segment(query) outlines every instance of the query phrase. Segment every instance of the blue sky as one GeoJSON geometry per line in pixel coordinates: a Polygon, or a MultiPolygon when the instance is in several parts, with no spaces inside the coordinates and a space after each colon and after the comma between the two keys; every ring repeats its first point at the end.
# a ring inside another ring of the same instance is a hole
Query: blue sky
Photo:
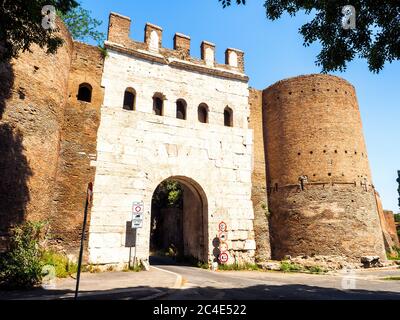
{"type": "MultiPolygon", "coordinates": [[[[292,18],[286,15],[279,20],[273,22],[266,19],[262,0],[249,0],[246,6],[233,6],[224,10],[217,0],[130,0],[81,0],[82,6],[92,12],[92,16],[104,22],[100,29],[106,33],[109,13],[113,11],[131,17],[132,21],[131,37],[137,40],[143,41],[145,23],[150,22],[163,27],[163,47],[173,48],[173,35],[178,32],[191,36],[191,51],[193,56],[200,57],[200,44],[203,39],[217,44],[217,60],[223,64],[225,48],[232,47],[245,51],[246,72],[250,77],[250,86],[262,89],[281,79],[302,74],[319,73],[320,69],[313,64],[320,49],[318,44],[304,48],[302,36],[298,34],[299,26],[310,20],[310,16],[302,15],[292,18]]],[[[397,199],[397,172],[400,168],[400,61],[385,65],[385,69],[378,75],[369,72],[367,64],[364,60],[358,59],[350,63],[346,72],[335,74],[348,80],[355,86],[359,102],[374,184],[381,196],[385,208],[398,212],[397,199]]]]}

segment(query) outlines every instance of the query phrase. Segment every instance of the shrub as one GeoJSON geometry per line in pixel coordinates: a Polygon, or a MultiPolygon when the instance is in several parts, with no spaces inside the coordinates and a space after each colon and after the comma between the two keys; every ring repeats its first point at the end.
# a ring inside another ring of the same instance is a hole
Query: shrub
{"type": "Polygon", "coordinates": [[[68,258],[64,255],[53,251],[44,251],[42,254],[42,261],[44,265],[50,265],[54,266],[57,278],[65,278],[72,274],[76,273],[77,271],[77,264],[75,263],[70,262],[68,258]]]}
{"type": "Polygon", "coordinates": [[[145,270],[144,265],[140,262],[138,262],[133,265],[129,267],[130,266],[126,266],[123,270],[125,272],[133,271],[134,272],[138,272],[143,271],[145,270]]]}
{"type": "Polygon", "coordinates": [[[308,272],[318,274],[325,273],[328,271],[319,266],[309,266],[311,267],[306,267],[306,268],[308,272]]]}
{"type": "Polygon", "coordinates": [[[286,272],[299,272],[303,271],[303,269],[301,265],[294,263],[293,263],[286,261],[282,261],[280,265],[281,269],[281,271],[286,272]]]}
{"type": "Polygon", "coordinates": [[[8,251],[0,263],[0,284],[8,288],[29,288],[33,287],[41,282],[42,277],[41,273],[43,265],[41,258],[40,242],[43,238],[42,230],[45,224],[41,222],[26,222],[23,224],[15,227],[11,229],[11,233],[8,251]]]}
{"type": "Polygon", "coordinates": [[[391,260],[400,260],[400,247],[395,246],[393,247],[392,248],[392,252],[387,254],[388,259],[391,260]]]}

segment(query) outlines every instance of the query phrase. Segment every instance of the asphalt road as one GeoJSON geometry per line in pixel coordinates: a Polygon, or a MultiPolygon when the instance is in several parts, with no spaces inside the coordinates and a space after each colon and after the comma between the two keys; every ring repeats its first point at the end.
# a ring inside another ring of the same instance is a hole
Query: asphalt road
{"type": "Polygon", "coordinates": [[[321,275],[297,273],[266,272],[258,271],[221,271],[215,272],[187,266],[174,265],[164,261],[157,261],[152,263],[160,268],[180,274],[184,280],[184,286],[179,290],[174,290],[162,299],[169,300],[196,300],[200,299],[217,300],[234,300],[238,299],[245,300],[249,299],[254,300],[300,299],[313,300],[337,300],[368,299],[372,300],[380,299],[400,300],[400,280],[383,280],[383,278],[391,276],[400,276],[400,269],[392,270],[369,271],[365,270],[352,273],[346,273],[331,275],[321,275]]]}

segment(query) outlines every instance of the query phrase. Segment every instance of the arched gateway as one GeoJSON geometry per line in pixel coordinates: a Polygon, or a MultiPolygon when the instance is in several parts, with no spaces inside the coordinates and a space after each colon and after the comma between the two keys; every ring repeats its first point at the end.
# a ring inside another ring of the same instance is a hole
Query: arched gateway
{"type": "MultiPolygon", "coordinates": [[[[223,248],[229,263],[254,262],[255,246],[253,224],[254,216],[251,198],[252,187],[253,145],[253,131],[247,126],[250,114],[249,102],[248,78],[244,73],[243,65],[221,67],[209,59],[205,65],[206,52],[214,52],[215,46],[207,41],[202,43],[202,61],[188,60],[183,57],[160,57],[161,52],[156,52],[127,44],[128,34],[121,43],[115,44],[122,37],[120,28],[114,30],[114,25],[129,24],[128,18],[113,14],[107,45],[108,54],[105,59],[102,80],[104,95],[100,124],[97,135],[97,153],[93,203],[89,231],[89,264],[126,264],[132,254],[134,243],[137,259],[148,260],[151,247],[165,247],[175,242],[182,254],[207,262],[215,261],[218,250],[215,239],[223,236],[225,241],[223,248]],[[168,179],[177,180],[182,187],[184,193],[182,206],[168,216],[152,211],[152,201],[157,185],[168,179]],[[135,106],[126,111],[121,105],[126,88],[135,88],[135,106]],[[132,208],[139,205],[144,209],[137,216],[144,219],[137,230],[135,243],[131,223],[133,218],[132,208]],[[224,126],[224,110],[227,106],[231,109],[232,118],[229,126],[224,126]],[[185,101],[184,116],[177,116],[177,101],[185,101]],[[205,119],[199,119],[198,106],[207,106],[205,119]],[[222,221],[227,225],[227,233],[221,236],[218,227],[222,221]],[[154,239],[154,227],[158,220],[160,229],[154,239]],[[155,97],[159,99],[160,104],[154,102],[155,97]],[[153,112],[155,107],[161,112],[153,112]]],[[[177,46],[188,41],[187,37],[177,34],[175,38],[177,46]]],[[[148,23],[146,33],[156,30],[161,35],[161,29],[148,23]]],[[[152,48],[146,36],[146,48],[152,48]]],[[[243,53],[236,51],[242,62],[243,53]]]]}
{"type": "Polygon", "coordinates": [[[207,197],[201,186],[193,180],[187,177],[181,176],[174,176],[161,182],[156,189],[153,194],[151,210],[150,251],[152,255],[158,255],[171,251],[174,256],[179,259],[188,258],[204,262],[208,262],[208,208],[207,197]]]}

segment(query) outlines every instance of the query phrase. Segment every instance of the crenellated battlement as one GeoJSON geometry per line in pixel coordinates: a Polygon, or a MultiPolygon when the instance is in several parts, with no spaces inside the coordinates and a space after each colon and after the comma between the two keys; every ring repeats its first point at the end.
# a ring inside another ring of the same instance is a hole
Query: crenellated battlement
{"type": "Polygon", "coordinates": [[[225,52],[225,60],[224,64],[219,64],[216,60],[216,47],[213,43],[206,41],[201,42],[201,59],[190,56],[191,46],[191,37],[177,32],[174,37],[174,48],[170,49],[162,47],[163,33],[163,29],[156,25],[150,23],[146,23],[144,34],[144,42],[135,41],[129,37],[131,24],[131,18],[112,12],[109,18],[108,36],[105,44],[106,48],[137,56],[144,59],[148,59],[156,62],[168,64],[173,63],[175,67],[187,68],[195,71],[209,73],[212,68],[212,73],[223,77],[236,78],[240,80],[248,81],[248,77],[244,73],[244,52],[240,50],[232,48],[227,48],[225,52]],[[182,64],[175,60],[181,60],[182,64]]]}

